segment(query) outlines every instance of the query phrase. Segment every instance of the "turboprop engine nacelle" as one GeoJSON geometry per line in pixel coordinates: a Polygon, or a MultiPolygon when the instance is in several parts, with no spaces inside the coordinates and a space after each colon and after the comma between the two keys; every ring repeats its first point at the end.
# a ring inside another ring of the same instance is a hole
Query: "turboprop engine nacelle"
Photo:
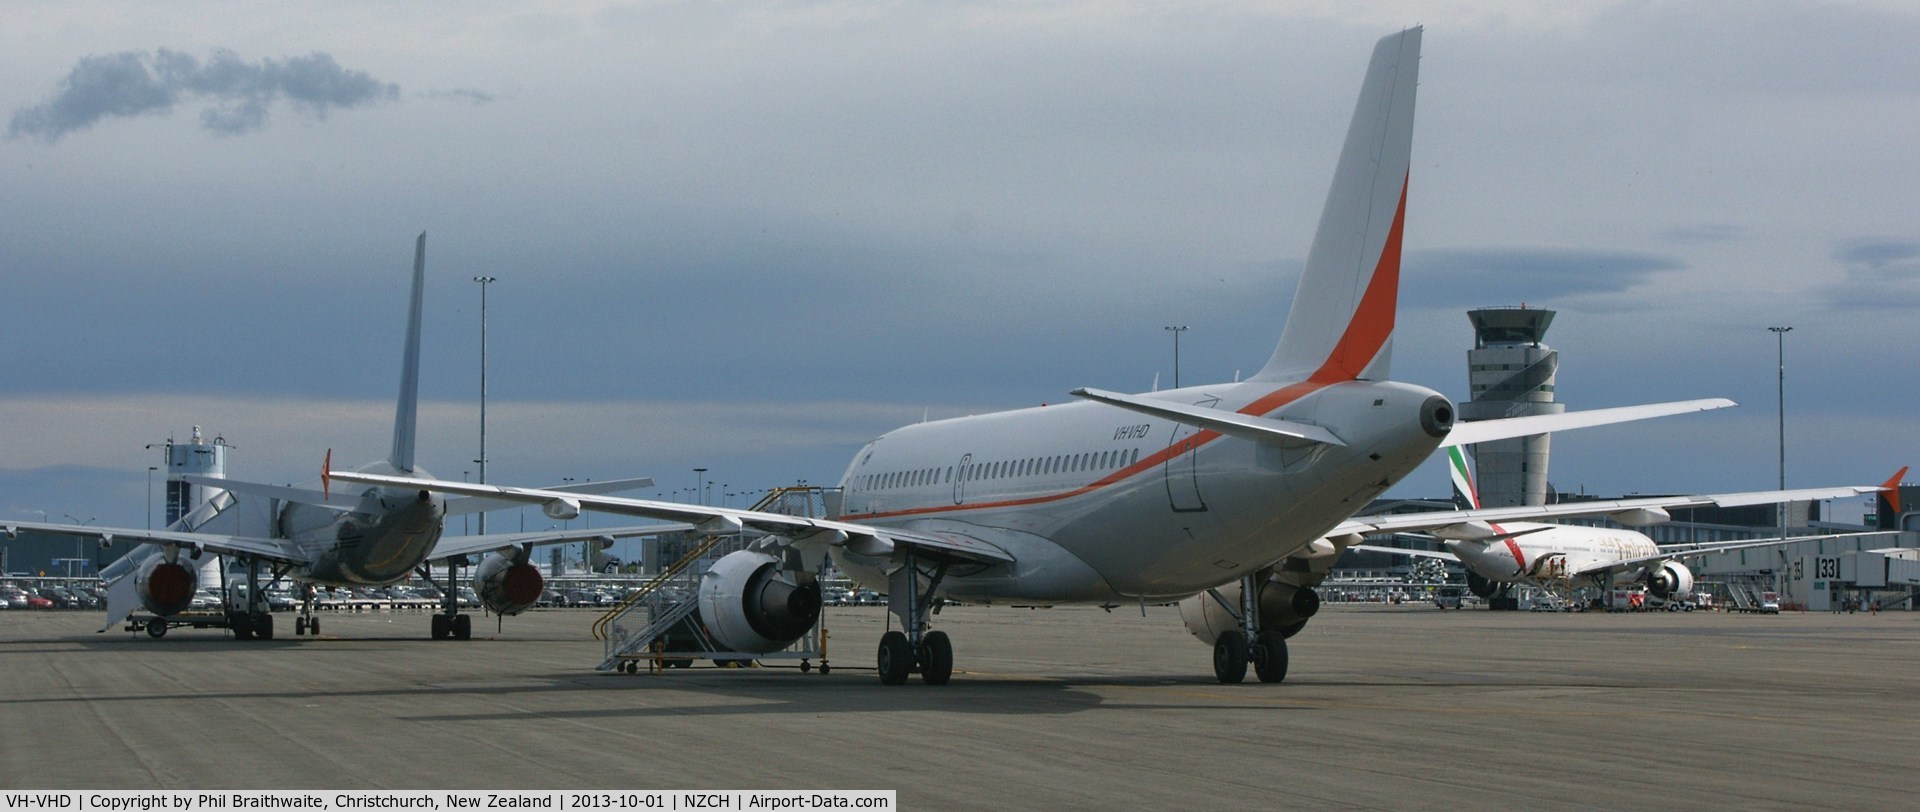
{"type": "Polygon", "coordinates": [[[537,568],[528,561],[529,556],[522,550],[511,553],[494,552],[486,556],[474,570],[473,584],[478,599],[488,611],[504,616],[516,615],[533,605],[544,591],[544,580],[537,568]]]}
{"type": "Polygon", "coordinates": [[[136,570],[135,588],[143,606],[155,615],[166,617],[178,614],[188,608],[199,587],[199,570],[183,553],[180,559],[169,561],[165,555],[153,555],[136,570]]]}
{"type": "Polygon", "coordinates": [[[765,552],[741,550],[720,558],[701,579],[698,600],[699,617],[719,645],[733,651],[764,653],[786,648],[812,628],[819,618],[822,603],[819,583],[809,575],[780,569],[780,559],[765,552]]]}
{"type": "MultiPolygon", "coordinates": [[[[1318,611],[1320,600],[1314,590],[1263,578],[1256,603],[1259,614],[1259,625],[1262,630],[1280,631],[1289,637],[1318,611]]],[[[1205,644],[1211,646],[1227,631],[1238,630],[1241,625],[1235,616],[1241,605],[1241,582],[1236,580],[1214,590],[1235,610],[1230,612],[1210,594],[1204,592],[1181,601],[1179,606],[1182,619],[1188,631],[1205,644]]]]}
{"type": "Polygon", "coordinates": [[[1693,578],[1690,570],[1679,562],[1668,561],[1648,575],[1648,591],[1658,598],[1674,601],[1685,601],[1692,597],[1693,578]]]}

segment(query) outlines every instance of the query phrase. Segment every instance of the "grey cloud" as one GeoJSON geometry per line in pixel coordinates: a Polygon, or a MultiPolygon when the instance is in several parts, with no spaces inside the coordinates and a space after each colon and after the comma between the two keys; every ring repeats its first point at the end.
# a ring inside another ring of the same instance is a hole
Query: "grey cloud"
{"type": "Polygon", "coordinates": [[[428,91],[420,94],[423,98],[441,101],[450,101],[463,103],[475,106],[487,104],[497,100],[495,95],[481,90],[460,88],[456,89],[428,91]]]}
{"type": "Polygon", "coordinates": [[[1662,231],[1661,236],[1668,241],[1683,244],[1723,243],[1743,239],[1746,235],[1746,228],[1730,224],[1708,223],[1688,226],[1678,226],[1662,231]]]}
{"type": "Polygon", "coordinates": [[[1686,265],[1675,257],[1645,252],[1619,250],[1491,247],[1485,248],[1428,250],[1409,253],[1402,283],[1404,301],[1415,306],[1445,308],[1517,302],[1548,303],[1565,297],[1623,292],[1644,283],[1657,274],[1681,270],[1686,265]]]}
{"type": "Polygon", "coordinates": [[[317,52],[306,56],[248,62],[229,50],[216,51],[204,62],[190,55],[163,49],[154,53],[124,52],[80,59],[51,98],[40,104],[15,110],[9,125],[8,138],[34,137],[50,144],[69,134],[89,128],[103,119],[166,114],[184,100],[205,100],[211,104],[201,112],[201,125],[217,134],[234,135],[264,127],[272,104],[281,100],[310,115],[323,119],[329,111],[368,105],[398,98],[398,85],[379,82],[365,72],[344,69],[329,55],[317,52]]]}
{"type": "Polygon", "coordinates": [[[1830,306],[1837,309],[1906,309],[1920,306],[1920,241],[1889,238],[1859,238],[1840,242],[1835,247],[1833,258],[1842,264],[1845,281],[1825,286],[1819,290],[1830,306]]]}

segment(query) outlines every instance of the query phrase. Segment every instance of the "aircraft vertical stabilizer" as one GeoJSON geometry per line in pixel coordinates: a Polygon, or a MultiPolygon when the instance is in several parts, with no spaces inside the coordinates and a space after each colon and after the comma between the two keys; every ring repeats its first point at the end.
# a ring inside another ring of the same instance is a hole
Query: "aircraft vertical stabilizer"
{"type": "Polygon", "coordinates": [[[1454,491],[1456,505],[1462,510],[1475,510],[1481,508],[1476,486],[1473,481],[1472,474],[1464,454],[1459,446],[1452,446],[1445,449],[1447,455],[1454,491]]]}
{"type": "Polygon", "coordinates": [[[389,462],[396,471],[411,472],[414,468],[422,311],[424,284],[424,258],[426,234],[422,232],[417,239],[410,307],[403,358],[402,373],[394,423],[393,442],[389,462]]]}
{"type": "Polygon", "coordinates": [[[1417,27],[1384,38],[1376,45],[1297,292],[1277,347],[1269,362],[1250,380],[1290,382],[1386,378],[1397,301],[1400,249],[1409,167],[1421,30],[1417,27]]]}

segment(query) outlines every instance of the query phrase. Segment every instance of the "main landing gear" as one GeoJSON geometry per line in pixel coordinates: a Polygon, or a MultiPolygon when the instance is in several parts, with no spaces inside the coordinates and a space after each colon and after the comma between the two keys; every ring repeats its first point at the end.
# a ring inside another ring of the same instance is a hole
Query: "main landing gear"
{"type": "Polygon", "coordinates": [[[422,577],[441,591],[441,607],[431,619],[431,638],[435,640],[451,639],[466,640],[471,639],[471,616],[460,613],[457,586],[459,582],[458,570],[465,557],[447,558],[447,577],[445,585],[432,580],[430,567],[424,565],[417,571],[422,577]]]}
{"type": "Polygon", "coordinates": [[[294,629],[296,636],[309,634],[317,636],[320,628],[319,619],[315,617],[313,611],[316,589],[312,584],[303,584],[301,588],[302,602],[300,612],[294,623],[294,629]]]}
{"type": "Polygon", "coordinates": [[[1217,601],[1240,621],[1241,629],[1223,632],[1215,642],[1213,661],[1216,678],[1223,684],[1237,684],[1243,682],[1250,663],[1261,682],[1276,683],[1284,681],[1288,668],[1287,629],[1262,630],[1259,623],[1258,598],[1259,578],[1257,574],[1243,577],[1240,585],[1241,605],[1236,611],[1218,591],[1210,589],[1207,594],[1217,601]]]}
{"type": "Polygon", "coordinates": [[[949,566],[944,561],[935,565],[924,588],[920,584],[921,576],[912,547],[905,551],[905,565],[892,574],[890,590],[890,612],[899,618],[904,631],[890,630],[881,637],[877,653],[877,670],[883,684],[894,685],[904,684],[912,673],[919,673],[927,685],[943,685],[949,682],[954,667],[951,641],[945,632],[927,630],[935,593],[949,566]]]}
{"type": "MultiPolygon", "coordinates": [[[[247,562],[247,583],[242,605],[236,607],[230,590],[223,589],[228,626],[236,640],[260,639],[271,640],[274,636],[274,620],[266,600],[259,587],[260,562],[258,558],[248,558],[247,562]]],[[[153,635],[153,627],[149,626],[149,634],[153,635]]]]}

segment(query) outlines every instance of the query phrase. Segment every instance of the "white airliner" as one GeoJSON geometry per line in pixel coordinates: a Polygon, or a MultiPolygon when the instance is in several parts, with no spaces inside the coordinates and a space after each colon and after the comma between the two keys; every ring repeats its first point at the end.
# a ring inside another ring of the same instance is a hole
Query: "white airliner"
{"type": "MultiPolygon", "coordinates": [[[[1456,493],[1477,519],[1445,522],[1446,514],[1420,513],[1377,517],[1381,530],[1418,528],[1441,540],[1443,551],[1360,545],[1351,548],[1362,551],[1459,561],[1466,568],[1469,590],[1482,599],[1505,593],[1514,583],[1525,583],[1559,592],[1589,586],[1607,589],[1621,581],[1643,583],[1652,596],[1682,603],[1692,598],[1693,573],[1680,559],[1739,549],[1775,547],[1826,536],[1715,543],[1657,544],[1644,534],[1628,529],[1502,521],[1502,517],[1542,516],[1538,508],[1481,509],[1469,467],[1459,447],[1446,448],[1456,493]]],[[[1604,515],[1629,525],[1642,526],[1666,522],[1672,509],[1696,507],[1730,507],[1855,496],[1895,488],[1907,469],[1903,467],[1883,485],[1580,502],[1565,506],[1577,512],[1557,511],[1556,516],[1604,515]]]]}
{"type": "MultiPolygon", "coordinates": [[[[8,521],[0,529],[10,537],[29,530],[98,539],[148,542],[101,572],[109,600],[103,632],[142,607],[154,615],[145,628],[154,638],[164,635],[172,618],[186,609],[199,586],[200,563],[210,555],[233,556],[249,564],[248,605],[229,607],[229,625],[237,638],[272,639],[275,629],[257,578],[262,564],[273,567],[272,575],[320,586],[377,586],[395,583],[417,573],[431,581],[427,561],[446,561],[449,567],[441,611],[432,617],[432,638],[469,638],[472,618],[458,611],[457,570],[468,555],[487,553],[472,577],[479,602],[497,615],[515,615],[535,602],[545,586],[539,571],[528,560],[533,545],[614,538],[660,532],[662,528],[615,528],[590,531],[499,534],[442,539],[443,519],[448,514],[500,508],[504,503],[470,499],[447,500],[418,488],[370,487],[354,494],[191,476],[189,480],[213,490],[203,505],[164,531],[8,521]]],[[[390,456],[357,470],[398,475],[428,475],[414,464],[426,234],[417,240],[400,387],[390,456]]],[[[652,485],[649,479],[589,483],[563,490],[601,494],[652,485]]],[[[296,635],[319,632],[319,619],[313,616],[309,590],[295,625],[296,635]]]]}
{"type": "Polygon", "coordinates": [[[1249,661],[1265,681],[1280,681],[1287,669],[1286,640],[1318,606],[1313,587],[1361,526],[1346,520],[1442,446],[1733,405],[1713,400],[1454,425],[1453,403],[1432,389],[1388,380],[1389,344],[1395,317],[1421,30],[1416,28],[1386,37],[1376,46],[1294,302],[1270,361],[1246,381],[1131,395],[1077,388],[1078,402],[916,424],[887,433],[857,452],[840,482],[842,501],[832,519],[818,520],[740,510],[368,474],[334,473],[340,480],[539,503],[558,516],[586,509],[695,524],[704,533],[742,530],[765,535],[751,549],[726,555],[703,575],[699,618],[718,641],[736,651],[774,652],[804,634],[819,613],[820,591],[814,576],[829,551],[840,568],[863,584],[886,593],[901,628],[882,635],[877,658],[881,681],[897,685],[917,671],[930,685],[948,682],[953,668],[951,641],[928,624],[939,596],[979,603],[1123,605],[1187,600],[1199,624],[1221,614],[1231,621],[1196,631],[1214,648],[1215,675],[1224,682],[1243,681],[1249,661]]]}

